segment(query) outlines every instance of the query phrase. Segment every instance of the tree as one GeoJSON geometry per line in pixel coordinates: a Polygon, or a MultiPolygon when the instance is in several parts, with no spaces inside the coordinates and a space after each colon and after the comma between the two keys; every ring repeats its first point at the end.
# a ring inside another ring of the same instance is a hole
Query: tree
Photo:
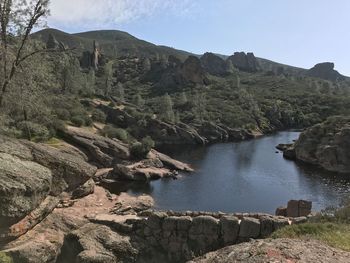
{"type": "Polygon", "coordinates": [[[133,102],[136,106],[141,108],[144,107],[145,103],[145,101],[141,96],[139,93],[135,95],[133,99],[133,102]]]}
{"type": "Polygon", "coordinates": [[[166,93],[163,97],[160,98],[159,103],[159,110],[161,119],[162,119],[169,122],[174,122],[175,120],[175,116],[173,108],[173,102],[170,96],[166,93]]]}
{"type": "Polygon", "coordinates": [[[40,20],[48,14],[49,10],[48,8],[49,0],[33,0],[29,1],[13,0],[0,0],[0,37],[1,41],[0,45],[1,57],[1,68],[3,77],[0,81],[0,106],[2,106],[5,94],[8,92],[9,87],[11,87],[11,83],[16,76],[18,69],[22,66],[23,62],[30,58],[34,55],[45,51],[48,49],[40,49],[28,50],[28,45],[29,37],[34,27],[40,25],[40,20]],[[11,52],[10,49],[10,42],[15,42],[16,44],[11,44],[11,52]]]}
{"type": "Polygon", "coordinates": [[[125,93],[123,85],[120,81],[117,85],[116,94],[117,98],[122,102],[125,102],[125,93]]]}
{"type": "Polygon", "coordinates": [[[146,73],[147,72],[151,70],[151,63],[149,58],[145,58],[143,61],[143,69],[146,73]]]}
{"type": "Polygon", "coordinates": [[[178,105],[181,106],[185,105],[188,101],[187,96],[185,92],[181,92],[179,96],[179,98],[177,102],[178,105]]]}
{"type": "Polygon", "coordinates": [[[111,91],[111,87],[113,82],[113,62],[108,62],[104,67],[103,81],[104,83],[104,96],[109,96],[111,91]]]}
{"type": "Polygon", "coordinates": [[[202,123],[204,121],[204,117],[206,114],[206,110],[207,104],[206,97],[204,92],[196,91],[196,92],[192,98],[192,101],[194,105],[193,109],[193,113],[196,119],[199,123],[202,123]]]}
{"type": "Polygon", "coordinates": [[[226,61],[225,68],[226,74],[231,74],[235,71],[232,61],[229,59],[226,61]]]}

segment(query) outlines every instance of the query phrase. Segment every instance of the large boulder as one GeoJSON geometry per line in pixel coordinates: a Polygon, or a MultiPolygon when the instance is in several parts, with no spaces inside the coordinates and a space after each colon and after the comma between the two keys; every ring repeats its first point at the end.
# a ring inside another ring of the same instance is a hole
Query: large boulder
{"type": "Polygon", "coordinates": [[[77,262],[81,263],[96,262],[103,262],[107,263],[120,262],[136,262],[137,252],[132,246],[128,237],[121,236],[110,228],[106,226],[90,223],[92,224],[87,224],[75,231],[74,231],[66,236],[64,244],[61,250],[61,254],[57,261],[58,262],[77,262]]]}
{"type": "Polygon", "coordinates": [[[31,161],[22,160],[14,156],[4,153],[0,153],[0,226],[9,225],[24,217],[37,207],[51,191],[53,179],[52,173],[48,168],[31,161]]]}
{"type": "Polygon", "coordinates": [[[2,136],[0,136],[0,216],[1,234],[3,238],[14,237],[26,232],[42,219],[55,208],[56,199],[51,203],[49,196],[58,197],[64,192],[70,193],[88,181],[96,173],[96,168],[85,162],[83,158],[77,154],[69,154],[43,144],[37,144],[26,141],[21,141],[2,136]],[[14,229],[7,229],[14,224],[14,229]]]}
{"type": "Polygon", "coordinates": [[[341,173],[350,173],[350,117],[334,117],[321,124],[316,125],[308,129],[300,135],[294,146],[296,157],[297,159],[307,163],[317,165],[329,171],[341,173]]]}

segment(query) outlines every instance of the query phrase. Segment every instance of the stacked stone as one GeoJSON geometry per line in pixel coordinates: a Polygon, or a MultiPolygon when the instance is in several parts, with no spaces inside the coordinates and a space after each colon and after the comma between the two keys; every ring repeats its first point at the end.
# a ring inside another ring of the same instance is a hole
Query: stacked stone
{"type": "Polygon", "coordinates": [[[280,228],[290,224],[289,218],[279,217],[263,214],[251,214],[256,217],[247,217],[239,214],[240,217],[225,214],[211,213],[213,215],[203,215],[195,213],[195,216],[190,216],[186,213],[158,212],[151,212],[146,218],[134,223],[134,233],[137,235],[133,238],[138,244],[142,246],[142,250],[152,254],[152,250],[157,251],[161,250],[170,258],[178,261],[189,260],[195,256],[227,246],[253,239],[267,237],[280,228]]]}

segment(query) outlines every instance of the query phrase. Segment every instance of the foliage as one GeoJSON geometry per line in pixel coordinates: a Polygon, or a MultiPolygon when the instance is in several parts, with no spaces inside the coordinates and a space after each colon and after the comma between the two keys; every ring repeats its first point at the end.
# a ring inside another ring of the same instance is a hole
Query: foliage
{"type": "Polygon", "coordinates": [[[175,120],[175,116],[173,108],[173,102],[170,96],[166,93],[164,96],[159,99],[158,108],[159,106],[159,115],[162,120],[173,123],[175,120]]]}
{"type": "Polygon", "coordinates": [[[81,116],[76,115],[78,116],[73,116],[71,119],[71,121],[75,126],[80,127],[85,125],[85,121],[83,117],[81,116]]]}
{"type": "Polygon", "coordinates": [[[315,239],[324,242],[329,245],[336,248],[345,250],[350,252],[350,225],[346,224],[336,223],[304,223],[306,224],[294,225],[288,226],[279,230],[272,235],[273,238],[287,238],[310,239],[315,239]]]}
{"type": "Polygon", "coordinates": [[[0,252],[0,263],[12,263],[14,262],[12,258],[6,254],[2,252],[0,252]]]}
{"type": "Polygon", "coordinates": [[[314,239],[319,240],[326,243],[331,246],[348,251],[350,251],[350,199],[345,199],[343,205],[339,208],[329,208],[317,215],[311,218],[309,222],[304,224],[288,226],[279,230],[272,235],[273,238],[285,238],[314,239]]]}
{"type": "Polygon", "coordinates": [[[92,113],[92,120],[103,123],[106,121],[106,114],[102,111],[98,109],[94,109],[92,113]]]}
{"type": "Polygon", "coordinates": [[[106,136],[110,138],[116,138],[122,141],[127,142],[128,138],[128,134],[126,130],[119,128],[115,128],[114,126],[110,125],[106,125],[101,132],[102,134],[102,135],[106,136]]]}
{"type": "Polygon", "coordinates": [[[141,142],[137,142],[133,144],[132,145],[130,150],[132,155],[137,158],[145,158],[150,151],[155,145],[155,144],[151,137],[147,136],[148,137],[143,138],[141,142]]]}

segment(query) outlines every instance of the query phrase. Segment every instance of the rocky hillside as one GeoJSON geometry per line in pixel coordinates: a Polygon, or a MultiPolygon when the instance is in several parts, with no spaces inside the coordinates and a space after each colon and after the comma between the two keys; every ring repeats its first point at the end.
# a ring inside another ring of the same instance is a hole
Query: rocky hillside
{"type": "Polygon", "coordinates": [[[299,139],[295,143],[295,144],[285,149],[285,155],[307,163],[319,166],[329,171],[341,173],[350,173],[350,117],[333,117],[322,123],[314,126],[308,129],[300,135],[299,139]]]}

